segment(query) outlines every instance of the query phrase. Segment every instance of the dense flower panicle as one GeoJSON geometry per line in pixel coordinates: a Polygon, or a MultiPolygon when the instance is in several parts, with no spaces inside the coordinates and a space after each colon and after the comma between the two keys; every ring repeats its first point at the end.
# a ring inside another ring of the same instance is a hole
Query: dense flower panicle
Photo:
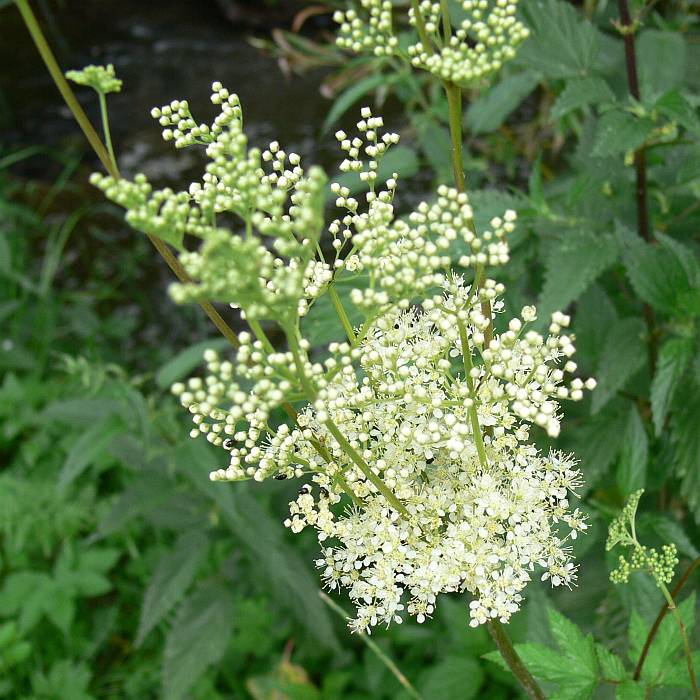
{"type": "MultiPolygon", "coordinates": [[[[479,82],[499,70],[504,62],[513,58],[519,45],[529,34],[528,30],[516,17],[518,0],[461,0],[460,4],[465,16],[455,27],[451,37],[446,41],[442,33],[444,27],[441,2],[422,0],[419,5],[424,30],[427,35],[427,46],[421,39],[407,48],[407,56],[403,51],[395,31],[390,0],[360,0],[358,9],[336,12],[333,17],[339,25],[338,46],[356,53],[370,52],[377,56],[397,55],[408,59],[414,67],[426,70],[443,80],[466,86],[479,82]]],[[[416,14],[412,6],[409,10],[409,21],[413,26],[418,27],[416,14]]]]}
{"type": "Polygon", "coordinates": [[[494,218],[486,231],[476,231],[468,195],[446,186],[403,218],[396,218],[393,204],[398,175],[380,178],[379,163],[398,139],[369,108],[363,108],[356,135],[336,134],[343,157],[340,170],[356,174],[367,190],[355,199],[346,185],[327,183],[319,168],[303,168],[299,155],[285,152],[277,141],[262,150],[248,146],[239,99],[215,82],[211,100],[222,109],[211,125],[197,124],[186,101],[174,101],[153,111],[168,142],[204,148],[208,161],[203,178],[184,191],[154,190],[143,174],[130,181],[95,175],[92,181],[126,210],[130,225],[174,244],[192,283],[172,285],[171,294],[178,303],[204,298],[231,303],[250,324],[251,333],[242,333],[234,359],[206,351],[206,375],[175,384],[172,390],[192,416],[192,437],[201,435],[226,452],[227,462],[210,474],[217,481],[297,477],[305,480],[286,523],[294,532],[313,526],[323,549],[318,564],[329,588],[346,588],[357,607],[356,630],[414,615],[419,622],[432,614],[439,592],[470,591],[472,625],[494,618],[506,621],[520,607],[522,591],[535,572],[553,585],[572,585],[576,572],[567,543],[587,528],[584,516],[568,502],[581,480],[572,457],[556,452],[544,455],[528,442],[530,425],[541,426],[551,437],[560,433],[560,401],[579,399],[595,382],[574,377],[574,336],[566,332],[570,317],[556,312],[546,337],[533,328],[536,310],[528,306],[493,335],[494,320],[504,311],[504,286],[484,273],[509,261],[508,236],[517,225],[515,211],[494,218]],[[322,360],[315,360],[300,321],[324,293],[331,296],[349,340],[330,344],[322,360]],[[328,225],[330,257],[323,253],[324,209],[329,189],[341,214],[328,225]],[[275,408],[302,402],[293,425],[270,426],[275,408]],[[286,349],[277,350],[266,336],[259,319],[276,323],[287,339],[286,349]],[[333,287],[340,276],[361,281],[343,302],[333,287]],[[343,308],[350,302],[365,321],[353,329],[343,308]],[[184,248],[185,234],[201,241],[198,248],[184,248]]]}

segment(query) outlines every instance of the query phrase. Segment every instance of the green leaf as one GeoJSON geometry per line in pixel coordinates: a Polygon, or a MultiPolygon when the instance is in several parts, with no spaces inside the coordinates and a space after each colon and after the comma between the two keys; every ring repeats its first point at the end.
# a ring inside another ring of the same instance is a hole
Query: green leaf
{"type": "Polygon", "coordinates": [[[330,109],[323,123],[321,130],[321,135],[326,134],[333,124],[351,107],[362,97],[380,87],[395,83],[402,76],[395,74],[389,74],[375,73],[353,83],[347,88],[336,96],[330,109]]]}
{"type": "Polygon", "coordinates": [[[636,682],[632,680],[627,680],[615,687],[615,696],[616,700],[643,700],[647,697],[645,684],[636,682]]]}
{"type": "Polygon", "coordinates": [[[693,341],[688,338],[672,338],[663,345],[659,353],[656,370],[651,387],[651,401],[653,421],[656,436],[661,435],[674,394],[690,360],[693,350],[693,341]]]}
{"type": "Polygon", "coordinates": [[[451,143],[448,129],[447,131],[431,114],[411,114],[411,122],[416,134],[416,138],[423,156],[430,165],[438,181],[449,181],[453,176],[451,156],[451,143]]]}
{"type": "Polygon", "coordinates": [[[557,98],[551,110],[551,116],[553,120],[560,119],[573,111],[591,105],[613,102],[616,97],[605,80],[599,77],[585,77],[583,78],[574,78],[566,82],[565,88],[557,98]]]}
{"type": "Polygon", "coordinates": [[[548,612],[550,627],[554,638],[562,654],[568,659],[567,667],[571,674],[588,678],[593,682],[597,679],[598,671],[598,664],[593,640],[591,635],[584,635],[580,628],[550,605],[548,612]]]}
{"type": "Polygon", "coordinates": [[[695,108],[691,103],[682,93],[677,90],[673,90],[668,92],[658,99],[654,106],[663,115],[676,122],[695,135],[700,135],[700,121],[695,108]]]}
{"type": "Polygon", "coordinates": [[[178,353],[157,371],[155,378],[158,386],[162,389],[169,389],[172,384],[186,377],[197,367],[203,363],[203,354],[208,349],[221,351],[231,346],[225,338],[216,337],[194,344],[178,353]]]}
{"type": "MultiPolygon", "coordinates": [[[[525,665],[536,678],[543,680],[558,683],[563,683],[571,680],[571,675],[567,671],[565,658],[548,646],[536,643],[515,644],[516,651],[525,665]]],[[[505,670],[510,671],[508,666],[498,651],[494,651],[486,654],[482,657],[497,664],[505,670]]]]}
{"type": "Polygon", "coordinates": [[[652,29],[646,29],[638,35],[636,51],[640,80],[640,88],[643,99],[650,100],[662,93],[681,85],[684,79],[686,64],[686,46],[684,38],[679,32],[663,31],[652,29]]]}
{"type": "Polygon", "coordinates": [[[700,393],[692,383],[681,384],[677,391],[669,422],[673,447],[673,467],[675,475],[681,479],[679,492],[682,493],[693,512],[696,522],[700,522],[700,468],[700,431],[698,427],[700,420],[700,393]]]}
{"type": "Polygon", "coordinates": [[[58,478],[58,487],[65,488],[81,475],[83,471],[103,458],[108,452],[108,448],[115,436],[124,430],[123,425],[110,417],[96,423],[82,433],[73,445],[65,460],[58,478]]]}
{"type": "Polygon", "coordinates": [[[618,246],[613,236],[584,230],[569,232],[560,238],[558,242],[549,249],[545,266],[545,275],[543,288],[537,306],[540,318],[547,322],[551,313],[557,310],[564,309],[572,302],[576,300],[599,275],[616,260],[618,253],[618,246]]]}
{"type": "Polygon", "coordinates": [[[628,318],[618,321],[610,331],[605,343],[596,375],[598,383],[592,398],[592,413],[600,411],[644,364],[646,360],[646,350],[643,340],[645,329],[643,322],[638,318],[628,318]]]}
{"type": "Polygon", "coordinates": [[[471,103],[466,113],[466,124],[472,133],[477,134],[489,133],[498,130],[506,119],[535,88],[540,79],[532,73],[526,72],[506,77],[497,83],[471,103]]]}
{"type": "Polygon", "coordinates": [[[484,673],[477,661],[473,658],[468,656],[447,656],[435,665],[429,668],[419,686],[420,692],[426,699],[433,698],[443,700],[467,700],[477,697],[484,680],[484,673]]]}
{"type": "Polygon", "coordinates": [[[620,682],[624,681],[627,676],[627,672],[622,660],[615,654],[601,644],[595,643],[595,649],[602,676],[606,681],[613,681],[620,682]]]}
{"type": "Polygon", "coordinates": [[[522,6],[523,15],[531,33],[529,38],[521,47],[516,58],[516,63],[527,66],[549,78],[563,78],[588,75],[592,70],[599,66],[599,53],[600,33],[589,21],[585,20],[573,6],[562,0],[530,0],[522,6]]]}
{"type": "Polygon", "coordinates": [[[208,551],[208,540],[201,532],[188,532],[179,537],[172,551],[162,557],[145,591],[136,640],[136,646],[142,644],[145,638],[150,632],[176,604],[182,599],[207,555],[208,551]]]}
{"type": "Polygon", "coordinates": [[[658,513],[646,513],[637,517],[637,530],[641,532],[650,532],[656,534],[663,542],[675,544],[680,554],[692,559],[700,555],[700,552],[678,521],[670,516],[658,513]]]}
{"type": "Polygon", "coordinates": [[[221,584],[208,582],[200,585],[183,603],[179,608],[172,627],[167,636],[163,659],[163,683],[165,700],[178,700],[191,697],[189,692],[203,672],[211,665],[216,664],[223,656],[233,628],[234,616],[234,604],[230,590],[221,584]]]}
{"type": "MultiPolygon", "coordinates": [[[[663,676],[666,670],[670,670],[676,663],[684,663],[679,656],[682,652],[683,642],[676,619],[672,614],[667,614],[659,627],[651,646],[642,671],[642,678],[651,682],[663,682],[663,676]]],[[[691,636],[695,618],[695,594],[694,592],[678,605],[678,611],[686,627],[687,634],[691,636]]]]}
{"type": "Polygon", "coordinates": [[[591,155],[601,157],[607,157],[635,150],[644,143],[653,130],[655,125],[651,119],[644,117],[638,117],[627,111],[616,109],[605,113],[599,120],[591,155]]]}
{"type": "Polygon", "coordinates": [[[645,486],[649,451],[649,445],[648,436],[642,418],[636,405],[632,404],[629,411],[627,425],[622,440],[622,446],[617,475],[617,484],[622,494],[629,494],[645,486]]]}
{"type": "MultiPolygon", "coordinates": [[[[664,670],[663,677],[663,685],[672,687],[691,688],[690,678],[688,671],[687,665],[685,661],[675,664],[671,667],[664,670]]],[[[696,651],[691,654],[693,666],[696,672],[700,669],[700,651],[696,651]]]]}
{"type": "Polygon", "coordinates": [[[618,234],[623,240],[623,258],[627,275],[634,290],[643,301],[655,308],[674,317],[682,317],[700,315],[700,288],[698,284],[700,270],[694,253],[682,244],[666,236],[657,236],[662,245],[652,245],[619,227],[618,234]]]}

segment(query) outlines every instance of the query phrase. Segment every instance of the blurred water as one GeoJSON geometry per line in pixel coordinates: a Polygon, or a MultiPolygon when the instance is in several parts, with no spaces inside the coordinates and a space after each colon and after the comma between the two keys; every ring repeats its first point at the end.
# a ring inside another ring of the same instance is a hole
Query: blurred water
{"type": "MultiPolygon", "coordinates": [[[[328,138],[318,146],[317,132],[330,103],[320,95],[318,88],[323,72],[285,78],[274,59],[263,55],[247,43],[248,28],[232,24],[224,19],[213,0],[167,2],[135,0],[65,0],[52,6],[51,15],[41,17],[63,68],[78,68],[88,63],[113,63],[124,84],[123,91],[109,98],[113,136],[121,167],[127,174],[139,169],[167,184],[181,183],[200,161],[195,151],[176,152],[160,139],[160,127],[148,115],[152,106],[187,97],[196,118],[207,122],[216,113],[209,102],[210,84],[216,79],[239,94],[243,103],[247,134],[257,146],[279,137],[287,150],[294,150],[327,166],[329,159],[328,138]]],[[[14,7],[6,7],[0,11],[0,86],[3,98],[3,128],[0,141],[5,147],[36,143],[54,145],[80,138],[75,125],[42,65],[14,7]]],[[[90,90],[79,90],[80,98],[91,117],[97,118],[96,99],[90,90]]]]}

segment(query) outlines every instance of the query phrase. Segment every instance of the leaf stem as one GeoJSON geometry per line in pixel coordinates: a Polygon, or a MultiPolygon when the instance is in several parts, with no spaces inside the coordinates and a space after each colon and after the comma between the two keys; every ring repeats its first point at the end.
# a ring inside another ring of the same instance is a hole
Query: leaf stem
{"type": "Polygon", "coordinates": [[[667,607],[672,613],[677,622],[683,643],[685,657],[693,694],[694,700],[700,700],[700,692],[698,689],[697,681],[692,659],[692,655],[688,639],[686,628],[679,611],[671,594],[665,584],[660,581],[659,586],[667,602],[667,607]]]}
{"type": "MultiPolygon", "coordinates": [[[[377,643],[366,633],[360,631],[359,636],[368,647],[389,670],[408,693],[409,695],[417,700],[424,700],[420,694],[405,676],[391,658],[383,652],[377,643]]],[[[322,600],[334,611],[345,620],[350,619],[344,609],[334,601],[324,592],[320,590],[319,594],[322,600]]]]}
{"type": "Polygon", "coordinates": [[[534,678],[523,663],[500,621],[494,619],[487,622],[487,627],[490,634],[495,643],[498,650],[512,672],[519,681],[526,695],[533,700],[545,700],[545,695],[534,678]]]}
{"type": "Polygon", "coordinates": [[[338,316],[348,339],[353,345],[356,341],[356,336],[351,323],[344,308],[341,300],[332,282],[328,286],[328,291],[331,301],[338,316]]]}
{"type": "MultiPolygon", "coordinates": [[[[667,601],[661,608],[654,623],[649,631],[636,666],[633,677],[636,682],[640,679],[643,667],[649,652],[652,643],[658,631],[663,620],[670,609],[667,601]]],[[[675,600],[697,567],[700,566],[700,556],[694,559],[679,579],[671,594],[671,598],[675,600]]]]}

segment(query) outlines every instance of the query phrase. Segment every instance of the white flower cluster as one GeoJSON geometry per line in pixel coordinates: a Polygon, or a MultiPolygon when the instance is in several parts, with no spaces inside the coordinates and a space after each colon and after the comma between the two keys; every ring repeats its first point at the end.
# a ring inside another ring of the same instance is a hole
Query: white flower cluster
{"type": "Polygon", "coordinates": [[[405,57],[393,28],[392,3],[388,0],[360,0],[361,10],[336,11],[333,18],[340,26],[337,42],[339,47],[355,52],[370,51],[376,56],[397,55],[408,58],[413,66],[430,72],[441,79],[465,86],[479,82],[500,69],[503,63],[513,58],[517,48],[530,32],[516,17],[518,0],[461,0],[460,5],[465,15],[448,38],[440,34],[444,27],[443,4],[432,0],[423,0],[418,3],[419,16],[412,6],[409,10],[409,22],[419,29],[419,41],[408,46],[405,57]]]}
{"type": "Polygon", "coordinates": [[[247,146],[238,98],[216,83],[212,100],[222,110],[211,126],[196,125],[186,102],[177,101],[156,111],[170,141],[202,144],[209,159],[203,179],[184,192],[154,191],[143,175],[130,182],[97,175],[93,181],[126,210],[130,224],[178,246],[181,262],[193,282],[173,286],[176,302],[205,298],[237,306],[252,332],[241,334],[235,361],[206,351],[207,375],[176,384],[172,390],[193,416],[192,436],[202,435],[228,453],[228,463],[210,474],[213,480],[307,477],[286,523],[294,532],[313,525],[323,548],[319,565],[330,588],[346,587],[357,608],[356,629],[401,619],[404,611],[422,621],[433,612],[438,592],[470,591],[473,625],[495,618],[506,621],[520,606],[522,590],[536,569],[554,585],[571,584],[576,577],[567,542],[586,527],[583,516],[569,507],[569,495],[580,481],[573,458],[559,453],[541,454],[528,441],[530,425],[538,425],[555,437],[560,429],[559,401],[580,398],[595,382],[566,376],[575,372],[573,337],[565,332],[569,317],[554,313],[547,338],[529,326],[537,317],[530,306],[494,335],[495,315],[503,310],[504,285],[486,277],[484,268],[508,262],[507,235],[515,228],[515,211],[492,219],[489,230],[477,233],[467,195],[442,186],[431,203],[422,203],[404,219],[395,219],[393,204],[397,174],[382,182],[378,164],[399,136],[382,132],[383,120],[364,107],[356,136],[337,134],[344,157],[342,169],[358,175],[367,188],[363,203],[351,196],[349,187],[335,183],[329,188],[319,168],[302,169],[299,157],[273,142],[264,152],[247,146]],[[314,360],[300,320],[324,293],[330,296],[348,340],[330,344],[324,360],[314,360]],[[327,262],[323,251],[324,207],[330,189],[344,214],[329,225],[335,258],[327,262]],[[335,285],[339,277],[357,281],[349,299],[365,319],[357,329],[351,325],[335,285]],[[258,320],[275,322],[286,338],[286,350],[275,349],[258,320]],[[294,420],[273,429],[273,410],[283,406],[294,420]],[[185,234],[201,239],[199,249],[184,249],[185,234]],[[455,261],[467,270],[471,283],[452,270],[455,261]],[[233,217],[240,232],[222,225],[233,217]]]}
{"type": "MultiPolygon", "coordinates": [[[[558,399],[582,397],[580,379],[564,386],[564,375],[576,368],[569,359],[558,369],[557,362],[573,353],[571,338],[558,332],[569,318],[556,313],[548,339],[525,328],[536,317],[530,308],[484,348],[482,293],[471,292],[458,277],[446,283],[446,295],[426,300],[422,310],[393,311],[380,316],[357,346],[334,343],[324,368],[309,366],[309,376],[319,388],[316,399],[298,417],[298,426],[264,434],[269,407],[281,398],[280,385],[265,377],[247,394],[229,379],[233,368],[210,352],[206,388],[195,378],[195,385],[173,387],[192,414],[198,430],[231,453],[229,467],[211,473],[214,480],[285,478],[306,475],[319,487],[317,497],[308,483],[303,486],[286,523],[295,533],[312,524],[324,549],[319,565],[329,588],[346,587],[357,608],[356,629],[399,620],[404,611],[422,621],[434,611],[437,593],[468,590],[473,596],[470,611],[473,626],[495,617],[505,622],[519,607],[522,591],[537,567],[553,585],[572,584],[576,572],[566,541],[587,528],[584,517],[569,508],[570,492],[580,483],[573,458],[559,453],[541,455],[528,441],[527,421],[542,425],[553,435],[559,432],[558,399]],[[328,425],[335,425],[362,459],[404,506],[404,513],[393,508],[332,435],[328,425]],[[470,409],[488,432],[484,440],[484,460],[479,454],[470,409]],[[264,406],[260,402],[260,383],[279,394],[264,406]],[[344,511],[336,506],[348,492],[355,503],[344,511]],[[314,445],[315,440],[328,448],[325,457],[314,445]],[[467,375],[459,373],[459,367],[472,367],[467,375]],[[221,408],[224,393],[231,408],[221,408]]],[[[268,364],[278,374],[292,359],[284,353],[276,353],[268,364]]],[[[238,359],[238,369],[245,377],[251,353],[248,349],[238,359]]]]}

